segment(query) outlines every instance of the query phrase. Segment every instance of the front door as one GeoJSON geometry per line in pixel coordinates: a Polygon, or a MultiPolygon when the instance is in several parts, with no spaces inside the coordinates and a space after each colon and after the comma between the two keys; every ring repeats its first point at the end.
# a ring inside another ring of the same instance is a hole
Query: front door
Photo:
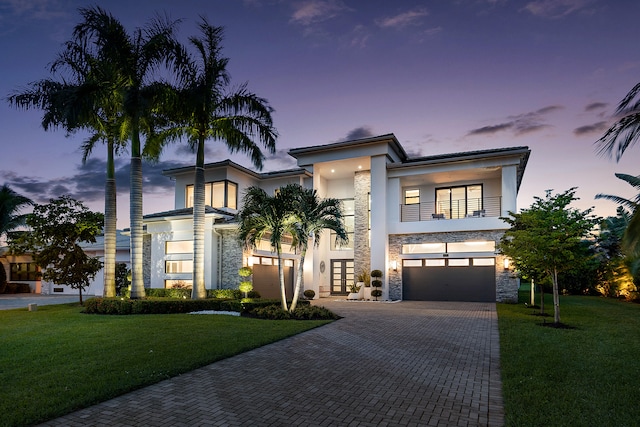
{"type": "Polygon", "coordinates": [[[343,295],[349,293],[350,286],[354,283],[354,260],[350,259],[345,260],[331,260],[331,295],[343,295]]]}

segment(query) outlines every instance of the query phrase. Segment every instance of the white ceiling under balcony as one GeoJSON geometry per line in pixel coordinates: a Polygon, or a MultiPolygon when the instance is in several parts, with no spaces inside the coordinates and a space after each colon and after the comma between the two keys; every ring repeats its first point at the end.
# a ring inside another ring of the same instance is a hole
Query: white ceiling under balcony
{"type": "Polygon", "coordinates": [[[456,182],[480,181],[490,179],[501,178],[501,167],[484,167],[482,168],[460,169],[455,170],[405,176],[401,178],[402,185],[406,186],[430,184],[436,184],[434,185],[456,182]]]}
{"type": "Polygon", "coordinates": [[[361,157],[360,158],[356,158],[320,163],[314,165],[314,174],[319,174],[321,177],[329,180],[334,179],[341,179],[352,178],[356,172],[363,170],[370,170],[370,162],[369,158],[361,157]]]}

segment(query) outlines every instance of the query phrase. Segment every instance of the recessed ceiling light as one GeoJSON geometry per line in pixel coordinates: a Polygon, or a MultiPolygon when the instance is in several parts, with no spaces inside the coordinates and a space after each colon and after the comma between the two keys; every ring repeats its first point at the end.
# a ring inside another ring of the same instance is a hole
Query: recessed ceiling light
{"type": "Polygon", "coordinates": [[[335,173],[335,169],[331,169],[331,173],[335,173]]]}
{"type": "Polygon", "coordinates": [[[361,170],[362,168],[361,164],[360,166],[359,164],[358,169],[361,170]]]}

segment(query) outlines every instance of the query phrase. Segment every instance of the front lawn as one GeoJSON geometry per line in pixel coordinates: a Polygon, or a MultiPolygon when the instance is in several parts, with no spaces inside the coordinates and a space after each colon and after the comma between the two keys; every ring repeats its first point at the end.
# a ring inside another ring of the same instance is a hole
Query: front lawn
{"type": "Polygon", "coordinates": [[[553,322],[553,307],[550,296],[545,302],[546,318],[534,315],[539,309],[526,308],[524,303],[529,301],[528,290],[521,293],[520,304],[497,304],[498,311],[501,348],[501,367],[506,425],[515,427],[538,426],[636,426],[640,421],[640,407],[636,401],[640,388],[640,305],[611,299],[581,296],[562,296],[560,302],[561,322],[575,329],[559,329],[541,326],[543,322],[553,322]]]}
{"type": "Polygon", "coordinates": [[[0,426],[28,425],[48,420],[213,362],[284,338],[327,323],[327,321],[271,321],[224,315],[191,315],[187,314],[108,316],[82,314],[78,304],[41,306],[33,313],[25,309],[0,311],[0,426]]]}

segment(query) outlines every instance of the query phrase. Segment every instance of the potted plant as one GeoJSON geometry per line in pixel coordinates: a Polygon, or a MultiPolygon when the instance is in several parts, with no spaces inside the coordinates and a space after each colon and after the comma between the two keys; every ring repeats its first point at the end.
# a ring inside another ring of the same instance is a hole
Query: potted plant
{"type": "Polygon", "coordinates": [[[363,299],[367,300],[371,300],[371,283],[370,276],[368,272],[363,270],[357,275],[357,282],[359,286],[363,287],[363,299]]]}
{"type": "Polygon", "coordinates": [[[382,289],[378,289],[382,287],[382,282],[380,279],[382,276],[382,271],[377,269],[371,271],[371,284],[374,288],[371,292],[371,296],[375,297],[376,302],[378,299],[382,294],[382,289]]]}
{"type": "Polygon", "coordinates": [[[308,289],[304,291],[303,294],[304,295],[306,299],[311,300],[315,297],[315,291],[311,289],[308,289]]]}
{"type": "Polygon", "coordinates": [[[360,287],[357,283],[358,282],[353,282],[349,287],[350,292],[347,297],[348,300],[358,300],[360,297],[359,292],[361,288],[360,287]]]}

